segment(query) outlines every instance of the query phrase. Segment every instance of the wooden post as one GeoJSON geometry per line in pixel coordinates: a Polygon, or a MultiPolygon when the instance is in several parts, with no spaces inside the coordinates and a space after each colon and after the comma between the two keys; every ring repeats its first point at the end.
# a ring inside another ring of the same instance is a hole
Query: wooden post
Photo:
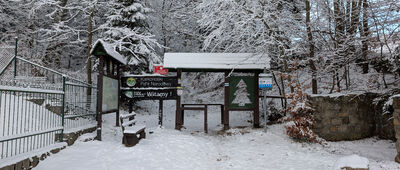
{"type": "Polygon", "coordinates": [[[255,103],[253,117],[254,121],[253,119],[253,126],[254,128],[258,128],[260,127],[259,122],[259,87],[258,85],[259,73],[260,72],[256,71],[253,73],[255,74],[254,77],[254,94],[255,92],[254,97],[255,103]]]}
{"type": "Polygon", "coordinates": [[[159,124],[158,122],[159,126],[161,126],[163,125],[163,100],[159,100],[159,124]]]}
{"type": "Polygon", "coordinates": [[[121,77],[119,69],[120,68],[120,64],[118,64],[114,62],[113,63],[112,70],[112,74],[115,75],[115,71],[118,73],[116,74],[118,79],[118,101],[119,99],[118,104],[118,109],[116,113],[116,126],[119,127],[119,121],[120,111],[119,111],[121,99],[120,88],[122,82],[121,81],[121,77]],[[118,69],[114,70],[114,64],[118,65],[117,66],[117,68],[118,69]]]}
{"type": "Polygon", "coordinates": [[[221,124],[224,124],[224,105],[219,106],[222,108],[220,108],[221,110],[221,124]]]}
{"type": "Polygon", "coordinates": [[[111,71],[110,66],[110,61],[112,61],[108,58],[106,58],[104,62],[106,66],[106,74],[104,74],[109,76],[112,75],[110,71],[111,71]]]}
{"type": "MultiPolygon", "coordinates": [[[[176,101],[176,113],[175,128],[176,130],[180,130],[182,126],[183,122],[182,120],[181,109],[181,96],[178,95],[176,101]]],[[[181,87],[181,78],[182,70],[180,69],[177,70],[178,87],[181,87]]]]}
{"type": "Polygon", "coordinates": [[[229,76],[229,71],[225,71],[225,75],[224,92],[224,109],[223,118],[224,130],[230,129],[229,128],[229,85],[230,87],[229,81],[228,74],[229,76]]]}
{"type": "Polygon", "coordinates": [[[204,110],[205,108],[204,113],[204,129],[205,133],[208,133],[208,121],[207,123],[208,119],[207,121],[208,107],[206,103],[204,106],[205,107],[204,110]]]}
{"type": "Polygon", "coordinates": [[[101,136],[102,130],[101,132],[102,124],[102,95],[103,83],[102,85],[103,80],[104,70],[103,66],[104,60],[104,56],[99,56],[100,61],[99,62],[99,71],[98,80],[97,85],[98,83],[97,101],[97,135],[96,139],[100,141],[101,141],[101,136]]]}

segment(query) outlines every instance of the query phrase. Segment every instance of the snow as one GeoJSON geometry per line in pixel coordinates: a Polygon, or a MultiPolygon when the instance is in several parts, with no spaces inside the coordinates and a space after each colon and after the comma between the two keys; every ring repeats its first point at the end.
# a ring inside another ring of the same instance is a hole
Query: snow
{"type": "MultiPolygon", "coordinates": [[[[284,124],[270,125],[266,133],[261,129],[253,129],[248,121],[252,119],[250,112],[233,112],[230,116],[232,129],[225,132],[221,131],[219,107],[209,107],[209,134],[203,133],[203,113],[194,111],[186,111],[184,128],[180,131],[174,130],[175,112],[175,101],[164,101],[164,125],[161,129],[158,125],[157,102],[149,101],[141,101],[137,105],[142,107],[137,111],[136,119],[138,123],[146,125],[146,138],[141,140],[135,147],[126,147],[121,144],[122,136],[121,127],[114,127],[115,115],[111,114],[103,116],[102,141],[94,141],[84,142],[80,139],[72,146],[55,155],[41,162],[36,169],[40,170],[87,169],[99,170],[114,169],[126,170],[131,169],[157,170],[166,169],[184,170],[188,169],[199,170],[233,170],[252,169],[272,170],[305,169],[309,170],[334,169],[336,161],[345,156],[356,154],[369,159],[370,170],[389,170],[400,169],[400,164],[393,162],[396,152],[395,144],[391,141],[372,138],[356,141],[328,142],[324,144],[311,144],[294,142],[285,133],[284,124]]],[[[88,136],[96,136],[94,132],[88,136]]],[[[124,111],[120,114],[129,114],[124,111]]]]}
{"type": "Polygon", "coordinates": [[[110,44],[105,42],[101,39],[98,39],[94,44],[92,49],[91,49],[90,53],[93,54],[94,50],[98,45],[102,45],[107,53],[108,54],[113,58],[125,65],[127,64],[127,62],[125,58],[115,50],[115,46],[114,44],[110,44]]]}
{"type": "Polygon", "coordinates": [[[145,129],[146,126],[144,125],[132,125],[134,126],[126,127],[126,130],[125,128],[124,133],[135,134],[139,131],[143,129],[145,129]]]}
{"type": "Polygon", "coordinates": [[[121,119],[125,119],[129,117],[136,116],[136,114],[134,111],[133,113],[127,114],[121,114],[120,117],[121,119]]]}
{"type": "Polygon", "coordinates": [[[346,167],[353,168],[360,168],[367,169],[369,166],[369,162],[367,158],[361,157],[357,155],[349,155],[351,156],[346,156],[339,159],[335,164],[335,169],[333,170],[341,170],[341,169],[346,167]]]}
{"type": "Polygon", "coordinates": [[[129,121],[125,122],[121,125],[124,127],[127,127],[128,126],[136,123],[136,120],[131,120],[129,121]]]}
{"type": "Polygon", "coordinates": [[[266,55],[262,54],[244,53],[165,53],[164,60],[164,68],[170,68],[201,69],[264,69],[264,67],[268,69],[270,68],[270,58],[266,55]]]}
{"type": "Polygon", "coordinates": [[[26,92],[37,93],[41,93],[58,94],[64,94],[64,92],[63,91],[53,90],[47,90],[35,88],[28,88],[22,87],[8,86],[0,85],[0,90],[3,91],[11,91],[26,92]]]}

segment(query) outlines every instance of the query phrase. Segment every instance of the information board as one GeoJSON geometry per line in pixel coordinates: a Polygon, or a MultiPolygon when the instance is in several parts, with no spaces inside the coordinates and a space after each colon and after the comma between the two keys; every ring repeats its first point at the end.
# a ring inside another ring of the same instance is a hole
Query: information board
{"type": "Polygon", "coordinates": [[[102,111],[105,112],[118,109],[118,102],[119,100],[118,95],[118,91],[119,83],[117,79],[115,79],[105,76],[103,76],[103,84],[102,98],[102,111]]]}

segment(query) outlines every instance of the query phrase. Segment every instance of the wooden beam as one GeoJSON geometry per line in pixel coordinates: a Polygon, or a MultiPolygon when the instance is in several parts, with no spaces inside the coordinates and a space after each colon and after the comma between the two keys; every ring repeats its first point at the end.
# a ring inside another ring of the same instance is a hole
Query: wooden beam
{"type": "MultiPolygon", "coordinates": [[[[180,130],[183,124],[183,118],[181,112],[181,96],[178,95],[177,99],[176,100],[176,113],[175,128],[176,130],[180,130]]],[[[182,70],[178,70],[177,72],[178,82],[177,81],[178,87],[181,87],[181,78],[182,70]]]]}
{"type": "Polygon", "coordinates": [[[97,135],[96,139],[100,141],[103,139],[101,139],[102,119],[102,89],[103,89],[102,85],[104,72],[104,67],[103,69],[104,64],[104,60],[103,56],[99,56],[99,72],[97,86],[98,86],[97,97],[97,131],[97,135]]]}
{"type": "Polygon", "coordinates": [[[253,115],[253,126],[254,128],[258,128],[260,127],[259,122],[259,88],[258,83],[259,75],[259,71],[255,71],[254,74],[254,94],[255,92],[254,97],[255,103],[253,115]]]}
{"type": "Polygon", "coordinates": [[[228,74],[229,76],[229,71],[225,71],[224,78],[225,76],[224,87],[224,107],[223,120],[224,128],[225,130],[229,129],[229,85],[230,87],[229,81],[228,74]]]}
{"type": "Polygon", "coordinates": [[[119,118],[120,114],[119,109],[120,108],[121,96],[120,92],[121,80],[120,82],[121,78],[120,72],[119,70],[120,64],[118,64],[115,62],[113,62],[112,70],[112,74],[115,75],[114,73],[115,71],[117,72],[116,76],[118,77],[118,109],[116,113],[116,126],[119,127],[119,118]],[[115,69],[117,70],[114,70],[115,66],[114,66],[115,64],[117,68],[115,69]]]}

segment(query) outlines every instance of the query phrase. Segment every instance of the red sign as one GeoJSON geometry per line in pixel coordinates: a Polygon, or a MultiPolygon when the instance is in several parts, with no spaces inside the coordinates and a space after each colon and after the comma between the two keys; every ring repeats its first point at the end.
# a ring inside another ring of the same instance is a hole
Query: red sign
{"type": "Polygon", "coordinates": [[[168,69],[164,69],[163,66],[154,66],[154,72],[155,74],[166,75],[168,74],[168,69]]]}

